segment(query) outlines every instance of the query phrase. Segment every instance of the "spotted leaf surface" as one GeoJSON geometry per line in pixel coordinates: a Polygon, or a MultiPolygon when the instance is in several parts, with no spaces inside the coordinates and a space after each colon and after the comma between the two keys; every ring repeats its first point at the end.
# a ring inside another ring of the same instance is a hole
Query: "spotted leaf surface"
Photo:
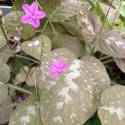
{"type": "Polygon", "coordinates": [[[115,58],[115,61],[117,65],[121,70],[121,71],[125,73],[125,58],[115,58]]]}
{"type": "Polygon", "coordinates": [[[79,57],[82,56],[84,53],[84,44],[82,44],[82,42],[76,37],[74,37],[69,35],[57,34],[59,35],[55,36],[53,40],[54,48],[67,48],[74,52],[78,58],[79,57]]]}
{"type": "Polygon", "coordinates": [[[21,44],[21,48],[24,52],[33,57],[39,60],[40,60],[41,56],[44,55],[49,54],[49,53],[51,49],[51,41],[48,37],[44,35],[39,35],[41,36],[36,37],[36,39],[32,41],[25,41],[25,42],[21,44]]]}
{"type": "Polygon", "coordinates": [[[39,113],[39,110],[37,101],[36,101],[34,96],[30,97],[24,102],[18,105],[14,112],[13,112],[9,121],[9,125],[18,125],[16,124],[21,125],[35,125],[33,124],[37,125],[41,125],[39,113]]]}
{"type": "Polygon", "coordinates": [[[103,53],[111,56],[117,58],[124,58],[125,56],[125,41],[117,31],[109,31],[111,32],[106,32],[101,34],[98,39],[94,46],[96,47],[96,49],[103,53]]]}
{"type": "Polygon", "coordinates": [[[65,0],[44,0],[44,2],[43,7],[46,12],[48,17],[50,21],[57,22],[62,22],[69,19],[71,17],[75,15],[77,15],[78,12],[80,7],[83,3],[83,0],[67,0],[69,1],[65,0]]]}
{"type": "MultiPolygon", "coordinates": [[[[99,33],[101,29],[102,25],[100,20],[99,17],[98,17],[92,12],[86,8],[83,7],[80,11],[77,17],[79,27],[80,27],[83,37],[86,42],[92,43],[96,40],[95,39],[99,33]]],[[[103,29],[102,32],[104,32],[103,29]]]]}
{"type": "Polygon", "coordinates": [[[43,124],[50,125],[74,125],[78,124],[80,125],[85,122],[96,112],[98,103],[97,98],[96,92],[95,88],[92,83],[93,82],[89,75],[88,76],[89,73],[87,69],[80,60],[76,59],[74,56],[71,56],[72,53],[67,53],[66,49],[56,49],[58,50],[52,52],[49,56],[50,57],[44,57],[40,68],[38,68],[35,74],[36,76],[36,83],[40,83],[37,85],[39,86],[40,102],[41,108],[40,106],[41,118],[43,120],[43,124]],[[49,64],[53,61],[55,61],[59,58],[60,58],[62,59],[64,63],[68,64],[68,68],[63,72],[62,71],[58,77],[50,77],[49,74],[51,70],[51,68],[49,64]]]}
{"type": "Polygon", "coordinates": [[[99,109],[98,114],[100,119],[102,123],[102,125],[112,125],[110,124],[117,125],[124,125],[125,119],[125,97],[124,99],[125,95],[125,87],[120,85],[115,85],[110,88],[106,89],[102,95],[99,109]]]}
{"type": "Polygon", "coordinates": [[[100,99],[100,96],[103,91],[107,88],[110,87],[110,79],[106,70],[103,64],[96,58],[92,56],[83,56],[81,59],[81,60],[84,64],[86,68],[87,68],[89,72],[91,72],[92,77],[93,79],[93,83],[95,87],[98,94],[98,99],[100,99]]]}

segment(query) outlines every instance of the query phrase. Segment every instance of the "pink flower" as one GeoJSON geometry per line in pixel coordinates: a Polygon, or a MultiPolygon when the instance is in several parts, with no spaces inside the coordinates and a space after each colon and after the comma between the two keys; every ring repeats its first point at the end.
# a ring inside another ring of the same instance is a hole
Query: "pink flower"
{"type": "Polygon", "coordinates": [[[46,17],[46,13],[43,11],[39,11],[38,8],[38,4],[37,0],[35,0],[31,5],[27,4],[26,3],[22,5],[22,9],[23,9],[25,13],[26,14],[21,17],[21,22],[27,24],[27,23],[32,25],[34,28],[38,28],[40,25],[40,19],[42,19],[46,17]]]}
{"type": "Polygon", "coordinates": [[[57,61],[53,62],[52,61],[50,65],[51,69],[51,70],[49,74],[51,77],[55,77],[59,75],[63,72],[68,68],[68,64],[64,63],[62,59],[58,59],[57,61]]]}

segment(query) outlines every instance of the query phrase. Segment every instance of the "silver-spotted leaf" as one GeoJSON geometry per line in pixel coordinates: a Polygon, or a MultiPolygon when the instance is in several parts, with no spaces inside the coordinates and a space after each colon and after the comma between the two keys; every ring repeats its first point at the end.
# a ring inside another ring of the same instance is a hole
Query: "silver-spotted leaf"
{"type": "Polygon", "coordinates": [[[125,73],[125,58],[116,58],[114,59],[117,65],[121,70],[121,71],[125,73]]]}
{"type": "Polygon", "coordinates": [[[105,15],[107,15],[108,12],[108,14],[107,18],[110,23],[111,24],[118,21],[119,17],[119,13],[118,10],[113,8],[113,7],[107,5],[100,2],[100,6],[105,15]],[[110,8],[110,10],[108,9],[110,8]],[[108,11],[109,10],[109,13],[108,11]]]}
{"type": "Polygon", "coordinates": [[[17,106],[17,107],[14,112],[13,112],[9,121],[9,125],[41,125],[40,117],[39,112],[39,106],[34,96],[30,97],[25,101],[17,106]]]}
{"type": "Polygon", "coordinates": [[[102,125],[124,125],[125,121],[125,97],[124,99],[125,95],[125,86],[117,85],[113,85],[112,87],[105,90],[102,95],[99,109],[98,114],[101,121],[102,125]]]}
{"type": "Polygon", "coordinates": [[[42,64],[41,64],[40,68],[38,68],[35,75],[36,75],[36,83],[38,83],[39,89],[40,98],[41,110],[41,116],[43,123],[43,124],[50,125],[73,125],[85,123],[95,112],[97,109],[98,102],[96,93],[95,88],[92,83],[93,82],[89,75],[88,68],[84,67],[83,62],[71,56],[71,53],[67,54],[68,50],[67,52],[62,49],[56,49],[58,50],[52,52],[49,56],[43,58],[42,64]],[[68,64],[68,68],[66,69],[57,76],[56,77],[52,77],[48,74],[50,74],[51,67],[50,66],[51,62],[55,61],[59,58],[63,60],[64,63],[68,64]]]}
{"type": "Polygon", "coordinates": [[[107,72],[103,64],[96,58],[92,56],[83,56],[81,59],[81,60],[84,64],[85,66],[89,71],[94,79],[93,80],[94,82],[93,83],[95,87],[98,94],[98,98],[100,99],[100,96],[103,91],[110,86],[110,80],[107,72]]]}
{"type": "Polygon", "coordinates": [[[6,83],[9,81],[10,77],[10,70],[9,66],[2,61],[0,57],[0,68],[1,66],[0,71],[0,81],[6,83]]]}
{"type": "Polygon", "coordinates": [[[62,22],[69,19],[71,17],[75,15],[77,15],[78,11],[79,11],[80,7],[83,3],[83,0],[44,0],[43,5],[43,7],[47,14],[47,16],[49,20],[49,21],[58,22],[62,22]]]}
{"type": "Polygon", "coordinates": [[[114,31],[110,31],[108,32],[102,33],[97,40],[94,45],[98,51],[102,52],[103,53],[111,56],[117,58],[124,58],[125,56],[125,41],[121,36],[119,33],[120,32],[114,31]]]}
{"type": "Polygon", "coordinates": [[[84,53],[84,44],[76,37],[75,37],[68,35],[64,34],[66,35],[60,34],[59,34],[53,38],[54,49],[55,48],[67,48],[73,51],[76,55],[78,57],[82,56],[84,53]]]}
{"type": "MultiPolygon", "coordinates": [[[[79,27],[80,27],[84,40],[88,43],[88,42],[91,43],[95,41],[95,39],[100,32],[102,25],[99,17],[97,17],[94,13],[87,9],[88,8],[83,7],[80,11],[77,17],[79,27]]],[[[101,31],[104,32],[104,30],[101,31]]]]}
{"type": "Polygon", "coordinates": [[[39,60],[40,60],[42,55],[49,54],[49,53],[51,49],[51,41],[48,37],[44,35],[41,35],[35,38],[37,39],[33,41],[25,41],[25,42],[21,44],[21,48],[24,52],[33,57],[39,60]],[[35,42],[39,43],[36,45],[35,44],[34,46],[35,42]]]}

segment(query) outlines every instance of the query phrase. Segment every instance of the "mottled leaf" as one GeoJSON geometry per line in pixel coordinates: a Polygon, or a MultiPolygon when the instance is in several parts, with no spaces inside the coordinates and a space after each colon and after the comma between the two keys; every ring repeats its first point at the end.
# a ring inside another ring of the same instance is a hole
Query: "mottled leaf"
{"type": "Polygon", "coordinates": [[[102,33],[97,40],[94,45],[96,48],[98,50],[103,53],[111,56],[117,58],[124,58],[125,56],[125,41],[117,31],[110,31],[108,32],[102,33]]]}
{"type": "Polygon", "coordinates": [[[83,65],[82,61],[81,61],[77,59],[73,56],[71,56],[71,53],[67,53],[66,49],[56,49],[58,50],[52,52],[49,56],[43,58],[42,64],[41,64],[40,68],[38,68],[35,74],[36,78],[36,83],[38,83],[39,89],[40,98],[41,110],[41,117],[43,121],[43,124],[50,125],[73,125],[85,123],[95,112],[97,110],[97,106],[98,104],[96,92],[94,87],[92,83],[93,82],[89,75],[88,69],[83,65]],[[50,77],[49,74],[51,69],[50,67],[50,63],[55,60],[55,61],[59,58],[61,58],[64,62],[64,63],[68,64],[68,68],[57,76],[58,77],[50,77]]]}
{"type": "Polygon", "coordinates": [[[54,48],[67,48],[73,51],[76,55],[78,57],[82,56],[84,53],[84,44],[76,37],[75,37],[68,35],[64,34],[66,35],[61,34],[57,34],[59,35],[56,35],[53,39],[54,48]]]}
{"type": "Polygon", "coordinates": [[[13,112],[9,121],[9,125],[41,125],[41,123],[39,113],[39,106],[34,96],[30,97],[25,101],[17,106],[17,107],[14,112],[13,112]]]}
{"type": "Polygon", "coordinates": [[[125,119],[125,97],[124,99],[125,95],[125,86],[117,85],[116,85],[112,86],[112,87],[105,90],[102,95],[99,109],[98,114],[100,119],[102,123],[102,125],[124,125],[125,119]]]}
{"type": "Polygon", "coordinates": [[[117,65],[120,69],[121,71],[125,73],[125,58],[116,58],[114,59],[117,65]]]}
{"type": "Polygon", "coordinates": [[[51,41],[48,37],[44,35],[41,35],[35,38],[37,39],[33,41],[25,41],[25,42],[21,44],[21,48],[24,52],[33,57],[39,60],[40,60],[41,56],[45,54],[49,54],[49,53],[51,49],[51,41]],[[38,45],[33,45],[33,42],[36,41],[38,42],[38,45]]]}
{"type": "Polygon", "coordinates": [[[100,99],[100,96],[103,91],[110,86],[110,80],[107,72],[106,71],[106,70],[104,66],[99,60],[92,56],[83,56],[81,59],[85,66],[89,71],[94,79],[93,80],[94,82],[93,83],[95,87],[98,94],[98,99],[100,99]]]}
{"type": "Polygon", "coordinates": [[[108,14],[107,18],[110,23],[111,24],[118,21],[119,17],[119,13],[117,9],[115,9],[112,7],[105,4],[100,3],[100,6],[105,15],[107,15],[108,12],[108,14]],[[108,9],[110,8],[110,10],[108,9]],[[108,11],[109,10],[109,13],[108,11]]]}
{"type": "Polygon", "coordinates": [[[69,1],[65,0],[44,0],[43,5],[43,9],[46,11],[47,15],[48,19],[49,17],[49,21],[57,22],[61,22],[67,20],[71,17],[75,15],[77,15],[78,11],[79,11],[80,7],[83,3],[83,0],[67,0],[69,1]]]}
{"type": "MultiPolygon", "coordinates": [[[[98,17],[92,12],[86,8],[82,8],[80,11],[80,13],[79,13],[77,18],[79,27],[80,27],[84,40],[88,43],[88,42],[91,43],[95,41],[95,39],[99,33],[101,29],[102,25],[100,20],[99,17],[98,17]]],[[[103,29],[102,32],[104,32],[103,29]]]]}

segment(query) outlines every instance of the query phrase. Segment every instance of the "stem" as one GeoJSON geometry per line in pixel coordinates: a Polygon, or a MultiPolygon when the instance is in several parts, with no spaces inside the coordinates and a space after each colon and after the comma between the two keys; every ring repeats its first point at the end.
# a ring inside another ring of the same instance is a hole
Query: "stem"
{"type": "Polygon", "coordinates": [[[101,62],[102,60],[110,58],[112,56],[105,56],[101,58],[100,59],[101,62]]]}
{"type": "Polygon", "coordinates": [[[110,60],[104,61],[103,64],[105,64],[115,61],[112,59],[110,60]]]}
{"type": "Polygon", "coordinates": [[[21,87],[10,84],[6,84],[7,87],[12,88],[19,91],[26,93],[30,95],[32,95],[32,92],[29,91],[21,87]]]}
{"type": "Polygon", "coordinates": [[[20,58],[28,60],[34,62],[38,64],[40,64],[39,61],[33,59],[25,56],[17,55],[15,55],[19,58],[20,58]]]}
{"type": "Polygon", "coordinates": [[[49,19],[48,18],[42,30],[42,34],[43,33],[48,23],[49,23],[49,19]]]}

